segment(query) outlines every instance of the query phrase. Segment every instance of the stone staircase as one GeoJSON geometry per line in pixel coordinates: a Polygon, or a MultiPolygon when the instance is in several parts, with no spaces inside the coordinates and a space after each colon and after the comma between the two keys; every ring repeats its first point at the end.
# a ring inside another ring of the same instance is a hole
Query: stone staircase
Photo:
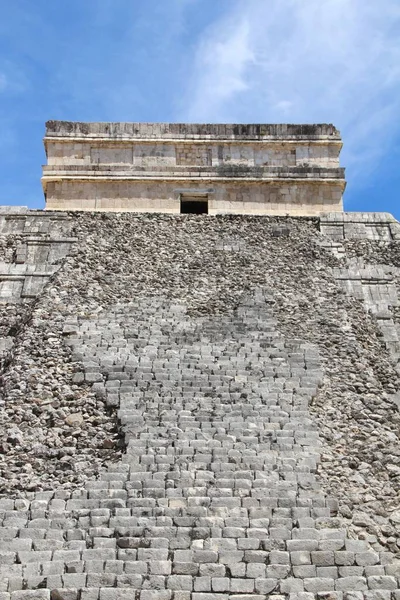
{"type": "Polygon", "coordinates": [[[35,598],[108,600],[122,598],[200,600],[240,600],[337,598],[398,599],[399,579],[389,553],[373,551],[366,541],[348,538],[342,521],[336,515],[336,503],[323,495],[315,476],[321,442],[307,408],[322,378],[318,353],[312,345],[281,336],[269,304],[268,291],[258,289],[230,317],[188,317],[184,306],[156,298],[117,306],[95,319],[78,318],[65,326],[75,359],[82,360],[84,379],[113,406],[117,405],[127,451],[121,462],[110,466],[99,479],[69,494],[62,491],[37,493],[29,500],[1,500],[2,522],[0,533],[6,551],[0,553],[1,600],[35,598]]]}

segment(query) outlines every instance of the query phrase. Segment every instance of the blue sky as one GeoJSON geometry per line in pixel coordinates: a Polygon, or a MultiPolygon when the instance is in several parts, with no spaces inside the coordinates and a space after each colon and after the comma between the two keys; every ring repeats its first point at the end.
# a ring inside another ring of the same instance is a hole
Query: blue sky
{"type": "Polygon", "coordinates": [[[341,163],[347,170],[346,210],[387,211],[400,218],[400,0],[209,0],[34,0],[15,0],[3,4],[0,30],[0,204],[16,204],[39,208],[44,205],[40,183],[41,167],[45,160],[42,141],[45,121],[51,119],[86,121],[154,121],[300,123],[329,122],[340,128],[344,141],[341,163]]]}

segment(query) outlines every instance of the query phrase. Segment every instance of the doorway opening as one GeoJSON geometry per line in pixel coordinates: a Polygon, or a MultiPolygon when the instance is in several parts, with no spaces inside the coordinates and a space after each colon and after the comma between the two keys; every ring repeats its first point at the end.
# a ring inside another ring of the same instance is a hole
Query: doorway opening
{"type": "Polygon", "coordinates": [[[180,210],[181,214],[208,214],[208,197],[193,197],[181,196],[181,203],[180,210]]]}

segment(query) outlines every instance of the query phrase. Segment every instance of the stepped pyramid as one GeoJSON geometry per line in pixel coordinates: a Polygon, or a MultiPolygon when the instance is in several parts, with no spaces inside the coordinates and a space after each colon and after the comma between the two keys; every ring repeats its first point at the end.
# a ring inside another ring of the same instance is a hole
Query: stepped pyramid
{"type": "Polygon", "coordinates": [[[341,210],[342,170],[334,163],[339,133],[330,126],[139,126],[135,124],[72,124],[51,122],[46,137],[57,137],[58,164],[45,171],[46,211],[4,206],[0,211],[0,347],[1,369],[0,428],[0,600],[157,600],[400,600],[400,447],[399,443],[400,375],[400,224],[386,213],[346,213],[341,210]],[[106,165],[64,168],[72,153],[109,161],[106,165]],[[307,154],[325,166],[277,166],[273,162],[307,154]],[[78,194],[92,188],[102,203],[75,206],[78,194]],[[188,163],[178,172],[164,164],[174,157],[188,163]],[[301,186],[313,186],[315,196],[303,203],[301,186]],[[173,186],[176,191],[161,202],[155,196],[173,186]],[[291,190],[283,209],[278,209],[284,187],[291,190]],[[269,165],[245,164],[261,155],[269,165]],[[117,202],[124,177],[126,198],[117,202]],[[245,200],[250,187],[258,200],[245,200]],[[131,167],[118,161],[134,157],[131,167]],[[147,196],[136,193],[147,185],[147,196]]]}

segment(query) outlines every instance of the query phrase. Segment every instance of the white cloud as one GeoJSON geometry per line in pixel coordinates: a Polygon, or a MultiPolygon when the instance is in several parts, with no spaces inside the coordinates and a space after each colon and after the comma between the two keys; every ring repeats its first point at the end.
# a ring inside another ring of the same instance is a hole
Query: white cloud
{"type": "Polygon", "coordinates": [[[185,94],[181,118],[191,121],[281,122],[333,122],[342,132],[346,144],[342,163],[350,169],[352,180],[360,173],[364,179],[366,168],[371,169],[400,129],[398,116],[400,105],[400,6],[397,0],[322,0],[235,0],[223,17],[205,32],[198,46],[192,77],[185,94]]]}
{"type": "Polygon", "coordinates": [[[250,47],[249,38],[251,27],[247,19],[242,19],[238,25],[230,31],[227,37],[222,36],[221,39],[215,39],[211,45],[207,39],[201,43],[199,50],[201,66],[204,70],[207,85],[207,74],[212,75],[212,89],[208,86],[199,94],[191,107],[191,112],[202,113],[205,108],[205,113],[212,113],[219,110],[219,106],[229,100],[237,93],[249,89],[246,80],[246,70],[248,66],[254,63],[254,56],[250,47]],[[202,103],[205,95],[206,106],[202,103]]]}

